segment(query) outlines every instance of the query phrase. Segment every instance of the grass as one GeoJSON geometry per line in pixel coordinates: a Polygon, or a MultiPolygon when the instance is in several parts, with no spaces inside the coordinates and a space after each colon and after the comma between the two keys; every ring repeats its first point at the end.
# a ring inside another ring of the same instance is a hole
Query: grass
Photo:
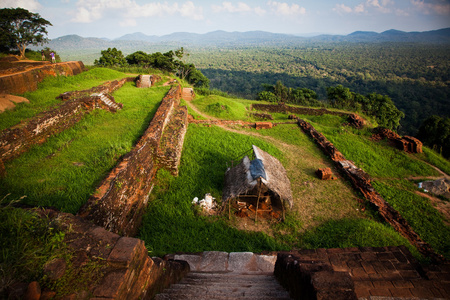
{"type": "Polygon", "coordinates": [[[264,233],[240,231],[228,225],[222,217],[210,218],[199,215],[196,210],[192,208],[191,202],[194,197],[203,197],[207,192],[220,201],[225,171],[232,161],[236,163],[242,158],[244,153],[251,149],[252,144],[259,146],[276,156],[281,156],[280,151],[271,145],[257,138],[227,132],[217,127],[204,127],[191,124],[188,129],[184,146],[179,177],[173,177],[163,170],[158,173],[158,187],[151,196],[151,200],[141,228],[140,236],[145,242],[152,255],[161,255],[177,251],[192,252],[209,250],[228,251],[252,251],[259,252],[263,250],[287,250],[286,246],[276,241],[271,237],[264,233]]]}
{"type": "MultiPolygon", "coordinates": [[[[347,181],[341,180],[326,182],[317,179],[314,172],[321,167],[332,166],[331,162],[296,125],[279,125],[270,130],[241,129],[240,133],[226,131],[218,127],[205,127],[191,124],[188,129],[183,151],[179,177],[174,177],[164,170],[159,170],[140,234],[152,256],[181,251],[192,252],[209,250],[238,251],[288,250],[298,248],[407,245],[415,255],[420,256],[410,244],[389,226],[379,220],[376,214],[368,209],[363,213],[359,211],[358,196],[347,181]],[[220,201],[226,167],[237,163],[250,148],[253,143],[278,158],[287,169],[298,204],[297,208],[288,214],[284,223],[269,224],[261,231],[239,230],[242,221],[233,218],[230,222],[225,215],[206,217],[191,205],[192,199],[210,193],[220,201]]],[[[136,89],[131,82],[114,93],[116,101],[124,104],[124,109],[114,114],[99,110],[88,115],[73,128],[49,139],[45,144],[35,147],[17,159],[6,164],[7,177],[0,179],[0,198],[10,193],[7,199],[16,199],[25,195],[23,203],[40,206],[53,206],[64,211],[75,213],[94,191],[96,186],[123,155],[128,152],[147,127],[160,101],[169,88],[158,85],[150,89],[136,89]]],[[[336,116],[299,116],[310,121],[349,159],[380,181],[375,188],[389,197],[399,199],[399,207],[417,228],[422,227],[427,240],[442,253],[448,253],[448,244],[438,241],[446,237],[433,233],[440,224],[431,206],[424,219],[416,212],[415,203],[407,202],[413,192],[412,187],[399,186],[400,179],[410,176],[429,176],[438,174],[433,168],[393,148],[385,142],[371,142],[369,130],[358,130],[342,126],[346,119],[336,116]],[[420,222],[427,223],[429,218],[433,218],[430,225],[421,225],[420,222]]],[[[38,91],[27,93],[27,98],[34,99],[29,105],[24,104],[2,116],[1,124],[15,124],[23,118],[33,115],[59,102],[52,99],[62,92],[89,88],[105,81],[127,76],[120,72],[97,68],[70,78],[57,77],[42,83],[38,91]]],[[[253,120],[247,113],[252,101],[213,95],[199,96],[191,102],[204,113],[218,118],[236,120],[253,120]]],[[[438,162],[443,169],[448,168],[448,162],[442,160],[426,149],[423,155],[429,162],[438,162]]],[[[277,113],[273,115],[276,121],[286,121],[289,114],[277,113]]]]}
{"type": "Polygon", "coordinates": [[[213,117],[222,119],[233,120],[243,120],[247,119],[247,114],[245,106],[241,103],[234,101],[231,99],[216,95],[211,95],[207,96],[199,96],[194,99],[193,104],[201,111],[213,117]]]}
{"type": "Polygon", "coordinates": [[[68,77],[64,76],[50,77],[45,78],[38,86],[38,90],[31,92],[27,92],[21,95],[29,100],[29,103],[19,103],[14,110],[7,110],[1,114],[0,123],[0,130],[2,130],[13,126],[24,120],[32,117],[41,112],[48,110],[54,105],[61,103],[61,100],[55,98],[60,94],[68,91],[88,89],[97,86],[106,81],[114,80],[127,77],[127,75],[113,70],[102,68],[96,68],[82,73],[75,76],[68,77]]]}
{"type": "Polygon", "coordinates": [[[13,284],[17,282],[30,282],[36,280],[42,281],[42,271],[44,263],[56,257],[63,257],[65,248],[64,237],[64,233],[55,228],[46,220],[38,216],[37,213],[31,210],[17,209],[10,206],[2,206],[0,212],[0,298],[6,297],[6,290],[13,284]]]}
{"type": "Polygon", "coordinates": [[[398,234],[393,228],[388,225],[371,220],[363,219],[342,219],[340,220],[331,220],[316,228],[303,234],[301,238],[303,247],[308,249],[321,248],[336,248],[359,247],[380,247],[389,245],[393,246],[406,245],[414,256],[420,257],[420,253],[403,237],[398,234]]]}
{"type": "MultiPolygon", "coordinates": [[[[439,176],[438,172],[426,163],[416,159],[412,159],[408,154],[395,148],[384,141],[374,142],[369,139],[371,135],[370,129],[359,130],[349,127],[336,124],[337,120],[335,118],[331,126],[312,122],[312,125],[320,132],[331,142],[335,145],[338,150],[348,159],[353,161],[357,166],[361,168],[372,176],[378,178],[404,178],[412,176],[439,176]]],[[[332,119],[330,115],[329,119],[332,119]]]]}
{"type": "Polygon", "coordinates": [[[450,161],[446,159],[441,155],[437,153],[429,148],[425,146],[423,148],[423,154],[422,158],[431,164],[435,166],[448,175],[450,175],[450,161]]]}
{"type": "Polygon", "coordinates": [[[417,189],[413,183],[402,180],[389,180],[382,182],[378,181],[374,182],[374,186],[378,192],[382,195],[384,199],[390,203],[408,222],[424,241],[428,243],[439,253],[445,256],[447,259],[450,258],[450,226],[444,224],[443,216],[431,205],[429,200],[414,193],[417,189]]]}
{"type": "Polygon", "coordinates": [[[5,195],[9,193],[16,198],[26,195],[23,203],[35,206],[50,206],[66,212],[76,213],[94,191],[96,186],[115,165],[120,157],[130,151],[135,143],[146,129],[162,98],[168,91],[169,87],[164,87],[148,89],[136,89],[133,83],[128,83],[113,94],[117,102],[123,103],[124,108],[115,113],[99,110],[94,111],[86,116],[72,128],[50,138],[42,145],[36,146],[16,159],[5,164],[7,174],[5,178],[0,179],[0,195],[5,195]]]}
{"type": "MultiPolygon", "coordinates": [[[[263,232],[259,232],[236,229],[236,225],[244,220],[233,219],[229,221],[223,216],[206,217],[198,212],[190,203],[194,197],[202,198],[205,193],[210,193],[220,201],[226,167],[234,160],[235,164],[251,146],[255,144],[285,162],[289,161],[286,152],[280,149],[275,141],[226,131],[217,127],[204,127],[190,124],[188,130],[183,151],[179,177],[172,177],[166,170],[159,171],[157,178],[157,186],[151,196],[149,207],[144,219],[139,237],[143,239],[151,254],[158,256],[175,252],[195,252],[211,250],[224,251],[248,251],[259,252],[265,250],[283,250],[316,245],[313,239],[320,239],[332,247],[339,247],[341,241],[335,237],[336,230],[327,235],[321,231],[330,222],[338,222],[349,217],[349,215],[340,216],[338,211],[342,210],[340,197],[335,202],[329,202],[330,190],[315,199],[317,207],[327,207],[337,210],[314,221],[301,218],[299,213],[294,211],[287,214],[286,222],[272,224],[263,232]],[[304,226],[309,226],[307,231],[303,230],[304,226]],[[311,223],[320,224],[311,227],[311,223]],[[322,198],[325,203],[319,203],[322,198]]],[[[352,244],[350,240],[345,243],[352,247],[372,245],[406,245],[412,249],[410,244],[397,233],[385,225],[380,224],[374,220],[364,220],[372,216],[353,213],[351,221],[345,222],[344,230],[349,230],[355,234],[361,232],[366,239],[355,239],[352,244]],[[371,231],[367,229],[367,224],[372,224],[371,231]]],[[[282,137],[283,142],[290,142],[302,145],[311,143],[306,137],[303,141],[301,132],[298,128],[293,135],[294,126],[278,126],[274,129],[265,132],[282,137]]],[[[351,210],[355,211],[356,202],[351,198],[351,210]]],[[[320,160],[322,155],[316,153],[320,160]]]]}

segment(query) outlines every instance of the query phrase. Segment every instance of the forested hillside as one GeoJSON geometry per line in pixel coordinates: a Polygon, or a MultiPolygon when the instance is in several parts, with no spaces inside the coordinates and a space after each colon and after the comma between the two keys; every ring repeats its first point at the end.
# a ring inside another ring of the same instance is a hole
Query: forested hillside
{"type": "Polygon", "coordinates": [[[253,99],[262,88],[262,84],[274,84],[279,80],[288,87],[297,88],[308,88],[314,90],[322,100],[326,100],[326,88],[340,84],[355,92],[365,95],[374,92],[391,97],[397,107],[406,114],[401,123],[400,133],[415,134],[421,123],[430,115],[450,116],[449,87],[450,73],[449,46],[437,44],[403,43],[312,43],[301,46],[277,48],[273,47],[248,47],[221,49],[204,48],[192,50],[189,59],[210,79],[212,87],[243,97],[253,99]]]}

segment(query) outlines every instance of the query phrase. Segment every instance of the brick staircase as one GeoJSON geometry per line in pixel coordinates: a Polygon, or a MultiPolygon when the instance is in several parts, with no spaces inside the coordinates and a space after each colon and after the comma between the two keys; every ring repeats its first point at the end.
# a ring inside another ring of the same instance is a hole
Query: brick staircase
{"type": "Polygon", "coordinates": [[[192,100],[194,96],[194,92],[192,88],[183,88],[182,95],[182,99],[184,99],[186,101],[190,101],[192,100]]]}
{"type": "Polygon", "coordinates": [[[109,96],[103,92],[99,93],[95,93],[90,96],[95,96],[100,97],[100,99],[104,104],[110,108],[111,108],[116,111],[122,109],[122,107],[112,99],[115,99],[111,96],[109,96]]]}
{"type": "Polygon", "coordinates": [[[231,253],[211,251],[198,254],[190,254],[176,255],[169,257],[178,260],[185,260],[190,264],[191,271],[183,280],[167,289],[160,294],[156,295],[155,300],[178,299],[194,299],[201,300],[206,299],[229,300],[234,299],[257,300],[282,299],[291,299],[288,292],[282,288],[275,278],[273,274],[274,265],[276,260],[276,255],[259,255],[248,252],[233,252],[231,253]]]}

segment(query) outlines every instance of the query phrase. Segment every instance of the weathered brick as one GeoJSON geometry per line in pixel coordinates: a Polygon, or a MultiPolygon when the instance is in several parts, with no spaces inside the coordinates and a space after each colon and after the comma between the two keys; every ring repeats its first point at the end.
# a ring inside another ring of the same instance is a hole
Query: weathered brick
{"type": "Polygon", "coordinates": [[[364,261],[362,261],[361,264],[367,274],[373,274],[377,272],[375,270],[371,263],[364,261]]]}
{"type": "Polygon", "coordinates": [[[393,285],[397,288],[413,288],[414,286],[412,282],[408,280],[394,280],[396,281],[392,281],[393,285]]]}
{"type": "Polygon", "coordinates": [[[108,273],[102,280],[99,286],[96,287],[93,292],[94,296],[96,297],[113,298],[118,299],[119,293],[123,283],[126,277],[126,270],[119,270],[121,271],[116,271],[108,273]]]}
{"type": "Polygon", "coordinates": [[[355,290],[354,290],[356,295],[359,299],[364,298],[366,298],[370,296],[370,294],[369,289],[365,288],[356,288],[355,286],[355,290]]]}
{"type": "Polygon", "coordinates": [[[352,276],[360,278],[368,278],[368,275],[363,268],[355,268],[351,269],[351,272],[352,276]]]}
{"type": "Polygon", "coordinates": [[[413,296],[421,298],[432,298],[433,296],[433,294],[430,289],[426,288],[418,287],[414,287],[416,288],[411,288],[410,290],[413,296]]]}
{"type": "Polygon", "coordinates": [[[372,283],[375,289],[376,288],[392,288],[394,287],[392,283],[393,282],[387,281],[373,281],[372,283]]]}
{"type": "Polygon", "coordinates": [[[409,288],[391,288],[390,291],[393,297],[411,297],[413,296],[409,288]]]}
{"type": "Polygon", "coordinates": [[[107,260],[112,263],[116,263],[127,267],[135,257],[138,252],[145,248],[143,241],[135,238],[125,237],[121,237],[117,242],[110,254],[107,260]]]}
{"type": "Polygon", "coordinates": [[[392,295],[389,289],[385,288],[378,288],[374,289],[370,289],[369,291],[371,296],[381,296],[388,297],[392,296],[392,295]]]}

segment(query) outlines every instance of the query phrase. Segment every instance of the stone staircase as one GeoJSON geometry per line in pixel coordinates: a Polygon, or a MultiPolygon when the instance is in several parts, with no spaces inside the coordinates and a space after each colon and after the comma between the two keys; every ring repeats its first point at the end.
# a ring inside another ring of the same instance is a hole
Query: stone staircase
{"type": "Polygon", "coordinates": [[[276,259],[276,255],[260,255],[249,252],[233,252],[231,253],[212,251],[196,254],[187,254],[168,256],[177,260],[185,260],[190,264],[191,271],[183,280],[160,293],[156,295],[155,300],[178,299],[192,299],[201,300],[206,299],[229,300],[234,299],[257,300],[282,299],[291,299],[288,292],[279,284],[273,274],[274,266],[276,259]]]}
{"type": "Polygon", "coordinates": [[[192,88],[183,88],[182,95],[182,99],[184,99],[186,101],[192,101],[192,100],[194,97],[194,92],[192,88]]]}
{"type": "MultiPolygon", "coordinates": [[[[102,92],[100,93],[95,93],[90,96],[95,96],[100,97],[100,100],[106,105],[110,108],[115,109],[113,110],[118,110],[122,109],[122,107],[114,101],[108,97],[108,95],[102,92]]],[[[113,97],[111,96],[110,96],[111,98],[113,97]]]]}

